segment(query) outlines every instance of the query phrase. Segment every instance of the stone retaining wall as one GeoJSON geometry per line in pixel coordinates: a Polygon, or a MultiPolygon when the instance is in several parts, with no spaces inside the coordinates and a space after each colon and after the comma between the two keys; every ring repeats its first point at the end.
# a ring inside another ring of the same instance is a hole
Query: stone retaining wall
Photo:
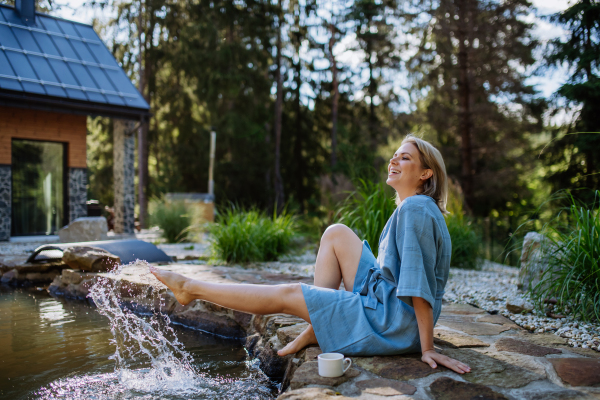
{"type": "MultiPolygon", "coordinates": [[[[472,366],[472,373],[460,375],[440,366],[436,370],[421,362],[419,354],[381,357],[352,357],[354,365],[344,376],[337,378],[323,378],[318,375],[317,356],[322,351],[317,347],[310,347],[288,357],[278,357],[276,352],[296,337],[307,325],[299,318],[283,314],[259,316],[234,311],[206,302],[197,300],[184,307],[178,304],[171,291],[147,280],[147,269],[126,269],[120,274],[118,287],[125,306],[137,312],[159,311],[170,316],[171,320],[192,328],[240,339],[252,355],[260,360],[262,369],[268,376],[281,379],[283,392],[278,399],[417,399],[454,400],[474,398],[491,399],[600,399],[600,356],[594,351],[575,353],[562,338],[551,334],[531,334],[500,315],[492,315],[480,309],[465,304],[446,304],[434,333],[435,343],[439,351],[472,366]]],[[[172,265],[160,268],[175,270],[188,276],[215,282],[273,283],[298,280],[302,278],[229,267],[172,265]]],[[[98,277],[106,274],[86,273],[68,269],[56,277],[49,290],[53,295],[86,300],[91,287],[98,277]]]]}

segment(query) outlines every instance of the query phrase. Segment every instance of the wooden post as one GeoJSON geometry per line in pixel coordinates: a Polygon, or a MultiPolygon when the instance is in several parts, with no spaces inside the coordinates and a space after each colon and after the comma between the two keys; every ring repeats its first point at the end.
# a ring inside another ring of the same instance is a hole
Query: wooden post
{"type": "Polygon", "coordinates": [[[208,191],[209,195],[213,197],[213,203],[214,201],[214,162],[215,158],[216,136],[216,132],[212,129],[211,134],[210,150],[209,169],[209,174],[208,191]]]}

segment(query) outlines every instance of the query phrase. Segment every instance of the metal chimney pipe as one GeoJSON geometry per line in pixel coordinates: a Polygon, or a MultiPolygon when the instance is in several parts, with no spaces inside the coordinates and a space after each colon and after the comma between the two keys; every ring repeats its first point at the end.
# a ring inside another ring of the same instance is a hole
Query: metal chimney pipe
{"type": "Polygon", "coordinates": [[[20,15],[21,19],[25,25],[31,26],[35,25],[35,0],[16,0],[15,3],[16,8],[20,15]]]}

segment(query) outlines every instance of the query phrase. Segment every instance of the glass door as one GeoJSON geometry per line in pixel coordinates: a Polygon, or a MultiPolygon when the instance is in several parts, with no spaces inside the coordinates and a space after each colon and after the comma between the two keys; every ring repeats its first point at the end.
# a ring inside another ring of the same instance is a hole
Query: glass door
{"type": "Polygon", "coordinates": [[[65,144],[61,143],[12,139],[12,236],[31,235],[52,235],[65,224],[65,170],[65,144]]]}

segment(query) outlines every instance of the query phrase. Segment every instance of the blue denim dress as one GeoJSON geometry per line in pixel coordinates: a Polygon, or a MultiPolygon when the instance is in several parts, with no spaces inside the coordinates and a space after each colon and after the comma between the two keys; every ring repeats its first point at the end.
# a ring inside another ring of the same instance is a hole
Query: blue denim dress
{"type": "Polygon", "coordinates": [[[394,212],[386,224],[380,237],[378,259],[375,258],[368,244],[364,241],[360,260],[352,291],[328,289],[302,284],[303,293],[318,342],[323,352],[339,352],[345,355],[365,356],[401,354],[420,351],[419,332],[411,297],[424,298],[433,307],[434,325],[438,319],[441,311],[442,299],[449,272],[451,252],[451,242],[444,218],[433,199],[422,194],[408,197],[394,212]]]}

